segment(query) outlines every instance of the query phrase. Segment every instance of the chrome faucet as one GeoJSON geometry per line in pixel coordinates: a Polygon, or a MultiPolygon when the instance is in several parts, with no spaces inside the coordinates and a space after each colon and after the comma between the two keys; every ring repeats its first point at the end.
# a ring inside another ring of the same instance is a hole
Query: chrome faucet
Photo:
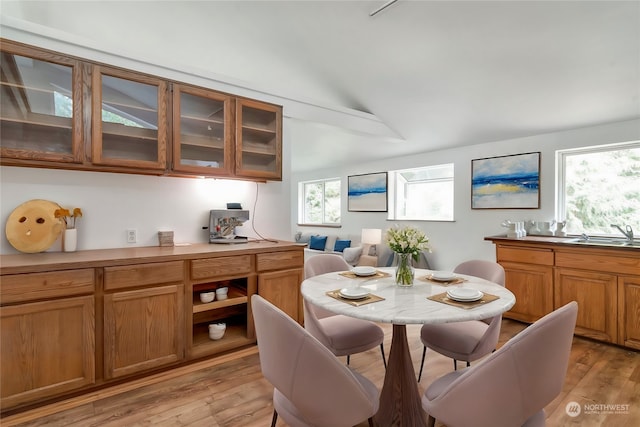
{"type": "Polygon", "coordinates": [[[631,242],[634,238],[634,233],[631,226],[627,224],[624,231],[620,226],[615,224],[611,224],[611,227],[616,228],[624,235],[626,236],[627,241],[631,242]]]}

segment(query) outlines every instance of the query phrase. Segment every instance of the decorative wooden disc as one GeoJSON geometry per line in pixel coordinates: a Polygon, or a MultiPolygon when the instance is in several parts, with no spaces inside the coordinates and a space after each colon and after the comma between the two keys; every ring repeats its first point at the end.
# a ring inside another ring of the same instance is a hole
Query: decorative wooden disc
{"type": "Polygon", "coordinates": [[[55,211],[61,207],[58,204],[50,201],[39,199],[34,199],[26,202],[18,206],[8,217],[5,229],[7,239],[12,246],[19,251],[27,253],[35,253],[45,251],[51,247],[65,227],[63,219],[55,218],[55,211]]]}

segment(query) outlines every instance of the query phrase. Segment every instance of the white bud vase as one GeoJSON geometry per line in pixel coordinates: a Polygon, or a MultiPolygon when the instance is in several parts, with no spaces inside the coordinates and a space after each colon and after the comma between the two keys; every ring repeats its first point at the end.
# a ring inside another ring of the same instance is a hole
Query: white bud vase
{"type": "Polygon", "coordinates": [[[75,252],[77,247],[77,229],[65,229],[63,233],[62,247],[64,252],[75,252]]]}

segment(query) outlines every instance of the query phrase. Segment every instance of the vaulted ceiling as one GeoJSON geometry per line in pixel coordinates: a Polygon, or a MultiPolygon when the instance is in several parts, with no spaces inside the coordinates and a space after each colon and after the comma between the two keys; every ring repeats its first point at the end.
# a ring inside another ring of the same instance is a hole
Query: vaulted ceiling
{"type": "Polygon", "coordinates": [[[369,14],[387,1],[102,1],[92,2],[54,1],[2,1],[3,14],[71,34],[93,46],[120,46],[122,55],[215,74],[224,81],[340,115],[341,120],[324,120],[322,113],[306,114],[285,111],[292,149],[293,171],[320,169],[357,158],[364,161],[440,149],[508,139],[636,118],[640,117],[640,1],[398,1],[373,17],[369,14]]]}

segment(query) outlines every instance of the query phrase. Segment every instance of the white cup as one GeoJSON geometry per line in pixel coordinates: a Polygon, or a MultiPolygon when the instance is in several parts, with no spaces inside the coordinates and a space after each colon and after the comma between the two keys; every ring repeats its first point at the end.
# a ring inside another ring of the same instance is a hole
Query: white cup
{"type": "Polygon", "coordinates": [[[199,294],[200,300],[203,303],[207,303],[211,302],[215,300],[216,293],[212,291],[208,292],[202,292],[199,294]]]}
{"type": "Polygon", "coordinates": [[[223,300],[227,299],[228,295],[228,287],[224,287],[216,289],[215,293],[218,300],[223,300]]]}

